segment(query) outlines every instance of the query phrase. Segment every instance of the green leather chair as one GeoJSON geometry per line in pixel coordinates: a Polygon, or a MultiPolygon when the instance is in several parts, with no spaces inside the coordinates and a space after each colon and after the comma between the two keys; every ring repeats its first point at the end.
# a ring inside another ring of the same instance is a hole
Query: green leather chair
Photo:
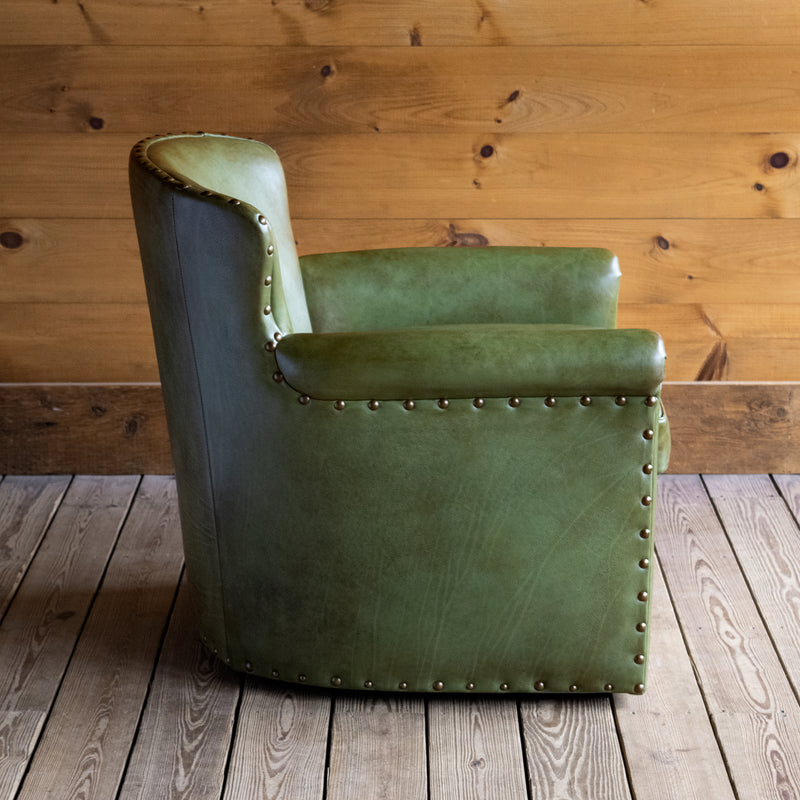
{"type": "Polygon", "coordinates": [[[260,675],[310,685],[372,690],[468,692],[644,692],[656,474],[666,466],[670,438],[659,400],[665,359],[661,338],[648,330],[615,330],[619,268],[607,250],[503,247],[402,249],[296,256],[283,173],[275,151],[256,141],[206,134],[181,134],[145,139],[131,151],[130,181],[175,466],[187,568],[203,639],[228,665],[260,675]]]}

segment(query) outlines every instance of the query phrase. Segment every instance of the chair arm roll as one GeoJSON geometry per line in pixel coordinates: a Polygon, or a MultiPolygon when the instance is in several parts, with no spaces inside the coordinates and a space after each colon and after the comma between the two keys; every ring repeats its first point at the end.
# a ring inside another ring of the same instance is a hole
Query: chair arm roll
{"type": "Polygon", "coordinates": [[[476,326],[452,325],[353,333],[297,334],[284,338],[276,352],[277,364],[287,383],[297,391],[317,399],[404,399],[563,395],[656,395],[664,376],[664,347],[659,335],[648,330],[587,328],[563,325],[500,324],[476,326]]]}

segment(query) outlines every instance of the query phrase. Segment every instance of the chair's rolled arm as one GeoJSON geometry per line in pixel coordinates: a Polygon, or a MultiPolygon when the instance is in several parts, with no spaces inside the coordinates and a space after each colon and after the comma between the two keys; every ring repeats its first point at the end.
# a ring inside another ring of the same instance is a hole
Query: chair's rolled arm
{"type": "Polygon", "coordinates": [[[646,330],[589,329],[575,326],[502,324],[478,326],[460,325],[354,333],[297,334],[284,338],[276,352],[277,364],[287,383],[300,393],[316,399],[404,399],[565,395],[657,395],[664,376],[664,349],[660,335],[646,330]]]}
{"type": "Polygon", "coordinates": [[[304,256],[300,260],[313,332],[357,331],[442,324],[551,323],[576,324],[599,327],[615,327],[620,270],[615,255],[607,250],[591,248],[488,247],[484,248],[413,248],[377,250],[304,256]]]}

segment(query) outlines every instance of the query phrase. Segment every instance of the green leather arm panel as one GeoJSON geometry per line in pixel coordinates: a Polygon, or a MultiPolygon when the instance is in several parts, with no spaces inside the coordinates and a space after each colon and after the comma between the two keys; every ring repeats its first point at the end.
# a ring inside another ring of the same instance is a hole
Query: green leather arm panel
{"type": "Polygon", "coordinates": [[[616,257],[607,250],[590,248],[547,248],[491,247],[487,248],[405,248],[305,256],[299,259],[312,328],[314,332],[357,331],[445,324],[562,323],[614,328],[620,273],[616,257]]]}
{"type": "Polygon", "coordinates": [[[287,383],[298,392],[319,399],[402,399],[565,395],[657,395],[664,375],[664,348],[660,337],[651,331],[586,328],[574,326],[497,324],[478,327],[459,325],[355,333],[297,334],[285,338],[276,352],[277,364],[287,383]]]}

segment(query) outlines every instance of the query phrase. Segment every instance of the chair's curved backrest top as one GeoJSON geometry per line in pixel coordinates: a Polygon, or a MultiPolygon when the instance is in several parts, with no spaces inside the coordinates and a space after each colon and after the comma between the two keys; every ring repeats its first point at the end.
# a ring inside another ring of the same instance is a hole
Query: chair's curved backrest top
{"type": "Polygon", "coordinates": [[[190,185],[239,200],[254,207],[269,220],[280,257],[280,279],[288,301],[294,306],[290,311],[294,327],[299,330],[310,330],[295,242],[291,226],[285,178],[279,158],[273,149],[262,142],[230,136],[204,133],[183,133],[157,137],[147,142],[146,155],[151,162],[174,177],[190,185]]]}

